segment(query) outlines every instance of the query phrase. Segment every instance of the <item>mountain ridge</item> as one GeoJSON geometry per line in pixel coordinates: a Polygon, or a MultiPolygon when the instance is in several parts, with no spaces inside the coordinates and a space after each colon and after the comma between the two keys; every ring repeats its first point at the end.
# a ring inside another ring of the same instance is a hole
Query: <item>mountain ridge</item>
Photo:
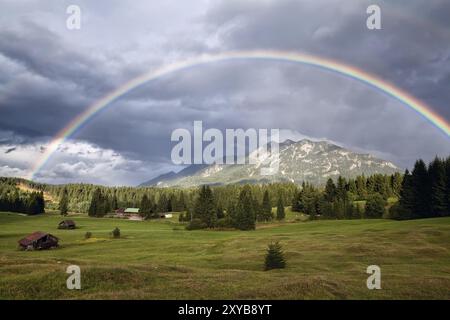
{"type": "MultiPolygon", "coordinates": [[[[390,174],[403,171],[391,162],[377,158],[368,153],[357,153],[345,148],[327,141],[313,141],[309,139],[303,139],[298,141],[286,140],[279,144],[279,169],[277,173],[269,176],[259,174],[263,162],[256,159],[257,149],[247,155],[246,159],[252,158],[257,163],[244,165],[232,164],[191,165],[176,173],[172,172],[161,175],[143,183],[139,186],[174,187],[190,187],[204,184],[219,185],[237,183],[259,183],[282,182],[291,182],[299,184],[307,182],[317,185],[323,185],[330,178],[341,176],[348,178],[353,178],[359,175],[370,175],[378,173],[385,174],[390,174]]],[[[269,157],[268,162],[278,161],[269,157]]]]}

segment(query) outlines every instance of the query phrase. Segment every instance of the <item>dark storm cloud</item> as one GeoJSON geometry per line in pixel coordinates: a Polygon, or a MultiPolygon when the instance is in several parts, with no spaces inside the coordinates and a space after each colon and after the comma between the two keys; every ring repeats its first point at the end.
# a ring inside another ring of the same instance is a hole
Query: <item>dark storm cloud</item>
{"type": "MultiPolygon", "coordinates": [[[[373,1],[314,0],[241,1],[233,0],[186,2],[175,1],[157,2],[137,1],[130,5],[120,1],[79,1],[87,20],[79,32],[68,32],[64,26],[66,1],[53,6],[51,2],[29,0],[27,6],[8,1],[4,9],[22,18],[13,20],[0,20],[0,144],[12,149],[14,145],[37,144],[39,149],[52,136],[95,101],[132,78],[168,62],[203,53],[235,49],[269,49],[301,51],[339,60],[373,73],[422,99],[450,120],[450,32],[450,3],[446,1],[408,1],[408,7],[381,0],[383,30],[369,31],[366,27],[366,8],[373,1]]],[[[59,155],[53,165],[38,175],[42,180],[62,182],[80,177],[86,181],[108,183],[139,183],[142,176],[146,179],[170,166],[171,132],[177,128],[190,128],[194,120],[203,120],[205,127],[226,128],[278,128],[295,130],[309,136],[339,141],[348,146],[372,151],[402,166],[410,166],[418,156],[429,160],[436,154],[447,155],[450,151],[449,139],[416,114],[393,99],[352,80],[311,67],[268,61],[229,61],[180,71],[145,84],[120,98],[86,124],[74,137],[95,146],[92,150],[82,145],[70,145],[70,156],[59,155]],[[104,172],[111,172],[107,181],[104,172]]]]}
{"type": "Polygon", "coordinates": [[[8,77],[9,81],[5,82],[0,89],[0,109],[2,113],[0,120],[1,129],[9,130],[25,137],[26,141],[53,135],[62,128],[61,125],[67,122],[82,110],[91,99],[107,88],[112,87],[108,74],[101,69],[101,63],[68,47],[66,43],[56,34],[44,28],[33,23],[20,23],[14,28],[0,29],[0,53],[14,68],[3,70],[3,78],[8,77]]]}
{"type": "Polygon", "coordinates": [[[222,37],[224,47],[236,49],[259,48],[297,50],[334,58],[357,66],[388,80],[429,103],[442,114],[450,118],[449,98],[450,52],[450,2],[446,1],[411,1],[395,4],[391,1],[378,2],[382,10],[382,30],[371,31],[366,28],[366,9],[373,1],[333,1],[328,0],[308,1],[287,0],[267,2],[259,6],[256,0],[253,6],[245,1],[223,1],[206,16],[211,28],[215,28],[234,23],[235,27],[229,29],[222,37]]]}

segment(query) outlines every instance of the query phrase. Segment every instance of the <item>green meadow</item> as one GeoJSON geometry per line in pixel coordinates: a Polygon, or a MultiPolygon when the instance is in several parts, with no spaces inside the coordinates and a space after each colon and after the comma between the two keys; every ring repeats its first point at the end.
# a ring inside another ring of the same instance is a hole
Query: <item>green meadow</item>
{"type": "Polygon", "coordinates": [[[308,221],[289,212],[286,223],[259,224],[256,231],[186,231],[175,215],[172,219],[153,221],[133,221],[103,218],[92,218],[82,215],[70,216],[79,226],[74,230],[57,230],[57,223],[63,219],[56,214],[27,216],[11,213],[0,213],[0,299],[450,299],[450,218],[438,218],[406,221],[378,220],[354,220],[308,221]],[[60,238],[60,248],[44,251],[21,251],[17,249],[17,241],[33,231],[45,231],[60,238]],[[286,269],[262,271],[266,247],[272,241],[278,241],[282,244],[287,262],[286,269]],[[81,267],[81,290],[67,290],[65,268],[74,264],[81,267]],[[366,286],[366,267],[374,264],[381,267],[381,290],[368,290],[366,286]],[[122,235],[120,239],[111,239],[110,232],[118,226],[122,235]],[[86,231],[92,232],[92,238],[84,240],[86,231]]]}

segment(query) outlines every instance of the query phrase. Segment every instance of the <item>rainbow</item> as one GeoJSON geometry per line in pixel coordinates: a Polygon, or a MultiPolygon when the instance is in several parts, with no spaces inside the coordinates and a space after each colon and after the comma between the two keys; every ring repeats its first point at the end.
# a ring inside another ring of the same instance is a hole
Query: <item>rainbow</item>
{"type": "Polygon", "coordinates": [[[397,100],[407,107],[415,111],[445,133],[448,136],[450,136],[450,124],[442,117],[436,113],[428,106],[419,100],[391,84],[381,79],[376,76],[363,71],[355,67],[333,60],[311,55],[296,52],[292,52],[260,50],[252,50],[250,51],[232,51],[214,54],[206,54],[176,62],[168,64],[137,77],[126,83],[100,99],[90,106],[76,117],[67,125],[57,133],[30,171],[29,178],[33,179],[38,172],[43,168],[56,150],[62,144],[86,123],[90,119],[103,110],[114,101],[132,90],[145,83],[166,75],[192,67],[228,60],[246,60],[244,59],[283,61],[311,66],[336,73],[359,81],[368,85],[397,100]]]}

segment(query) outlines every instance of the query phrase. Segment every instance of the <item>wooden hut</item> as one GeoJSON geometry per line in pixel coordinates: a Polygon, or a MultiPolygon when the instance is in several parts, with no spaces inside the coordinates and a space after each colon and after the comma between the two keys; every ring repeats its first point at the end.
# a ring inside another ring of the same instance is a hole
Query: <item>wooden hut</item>
{"type": "Polygon", "coordinates": [[[76,227],[76,225],[74,221],[72,220],[62,220],[58,225],[58,229],[75,229],[76,227]]]}
{"type": "Polygon", "coordinates": [[[54,248],[58,246],[58,238],[50,234],[38,231],[37,231],[18,241],[20,247],[25,250],[34,250],[49,249],[54,248]]]}

